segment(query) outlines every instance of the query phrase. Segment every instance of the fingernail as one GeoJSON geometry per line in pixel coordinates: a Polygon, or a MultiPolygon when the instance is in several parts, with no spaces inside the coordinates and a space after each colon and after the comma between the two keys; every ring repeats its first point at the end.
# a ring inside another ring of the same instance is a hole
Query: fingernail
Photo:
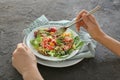
{"type": "Polygon", "coordinates": [[[87,13],[83,13],[82,16],[85,16],[86,14],[87,13]]]}

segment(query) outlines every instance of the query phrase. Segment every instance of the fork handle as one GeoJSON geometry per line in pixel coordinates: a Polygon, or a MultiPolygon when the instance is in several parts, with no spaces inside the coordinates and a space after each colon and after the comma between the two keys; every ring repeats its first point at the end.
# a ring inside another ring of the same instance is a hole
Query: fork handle
{"type": "MultiPolygon", "coordinates": [[[[101,7],[99,5],[97,6],[90,11],[88,12],[87,16],[94,13],[100,9],[101,7]]],[[[83,18],[81,18],[77,21],[75,21],[76,19],[72,22],[74,23],[72,23],[66,27],[68,28],[77,23],[83,20],[83,18]]]]}

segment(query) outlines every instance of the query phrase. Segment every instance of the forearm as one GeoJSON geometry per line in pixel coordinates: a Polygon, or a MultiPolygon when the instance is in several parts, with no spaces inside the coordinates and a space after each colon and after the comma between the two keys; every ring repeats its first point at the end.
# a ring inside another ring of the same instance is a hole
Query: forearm
{"type": "Polygon", "coordinates": [[[24,80],[44,80],[39,72],[37,68],[35,68],[31,69],[31,70],[26,72],[22,75],[24,80]]]}
{"type": "Polygon", "coordinates": [[[120,42],[116,40],[105,34],[104,35],[104,36],[98,38],[97,41],[99,42],[110,50],[117,55],[120,56],[120,42]]]}

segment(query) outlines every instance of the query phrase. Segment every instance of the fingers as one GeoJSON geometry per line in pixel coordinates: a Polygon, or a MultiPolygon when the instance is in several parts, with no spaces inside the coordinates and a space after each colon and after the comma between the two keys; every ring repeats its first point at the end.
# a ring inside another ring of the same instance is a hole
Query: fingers
{"type": "Polygon", "coordinates": [[[17,51],[17,50],[16,48],[12,54],[13,57],[17,51]]]}
{"type": "MultiPolygon", "coordinates": [[[[77,21],[84,15],[82,14],[87,14],[88,12],[86,10],[82,10],[77,16],[76,21],[77,21]]],[[[80,25],[81,26],[85,25],[83,21],[79,21],[81,22],[76,23],[76,28],[79,32],[80,29],[80,25]]]]}
{"type": "Polygon", "coordinates": [[[19,43],[18,45],[17,43],[17,49],[21,49],[24,48],[23,43],[19,43]]]}
{"type": "Polygon", "coordinates": [[[23,43],[22,42],[23,47],[27,50],[30,49],[23,43]]]}
{"type": "Polygon", "coordinates": [[[89,15],[88,17],[91,22],[91,23],[96,24],[97,22],[94,16],[95,15],[89,15]]]}
{"type": "Polygon", "coordinates": [[[94,16],[90,14],[91,15],[83,14],[83,19],[84,23],[88,26],[96,24],[96,21],[94,16]]]}
{"type": "Polygon", "coordinates": [[[86,25],[88,25],[90,23],[89,16],[88,18],[87,14],[83,14],[83,20],[86,25]]]}
{"type": "Polygon", "coordinates": [[[96,21],[94,15],[93,16],[92,14],[88,16],[91,21],[96,21]]]}
{"type": "Polygon", "coordinates": [[[13,55],[14,57],[15,53],[19,52],[23,53],[22,52],[27,50],[27,46],[26,48],[25,44],[21,43],[20,42],[17,46],[17,47],[14,51],[12,55],[13,55]]]}
{"type": "Polygon", "coordinates": [[[83,13],[87,14],[88,12],[85,10],[83,10],[78,14],[76,19],[79,20],[82,16],[83,13]]]}
{"type": "Polygon", "coordinates": [[[17,46],[17,47],[14,51],[12,55],[14,56],[16,52],[17,53],[18,51],[22,51],[23,49],[22,43],[19,43],[17,46]]]}
{"type": "Polygon", "coordinates": [[[17,45],[17,49],[21,49],[21,48],[25,50],[28,50],[28,48],[24,43],[20,43],[17,45]]]}

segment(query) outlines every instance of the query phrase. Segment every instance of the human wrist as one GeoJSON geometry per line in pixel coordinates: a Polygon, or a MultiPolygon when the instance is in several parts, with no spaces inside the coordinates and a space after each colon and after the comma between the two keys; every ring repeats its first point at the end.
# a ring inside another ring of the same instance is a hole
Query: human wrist
{"type": "Polygon", "coordinates": [[[96,41],[100,41],[101,39],[107,35],[108,34],[106,34],[101,30],[97,33],[95,34],[97,35],[92,38],[96,40],[96,41]]]}
{"type": "Polygon", "coordinates": [[[100,42],[104,40],[104,37],[105,39],[108,35],[103,32],[102,33],[98,35],[95,39],[96,41],[100,42]]]}
{"type": "Polygon", "coordinates": [[[37,66],[32,66],[34,67],[30,68],[31,69],[27,71],[22,74],[24,80],[43,80],[42,76],[41,75],[38,70],[37,66]]]}

